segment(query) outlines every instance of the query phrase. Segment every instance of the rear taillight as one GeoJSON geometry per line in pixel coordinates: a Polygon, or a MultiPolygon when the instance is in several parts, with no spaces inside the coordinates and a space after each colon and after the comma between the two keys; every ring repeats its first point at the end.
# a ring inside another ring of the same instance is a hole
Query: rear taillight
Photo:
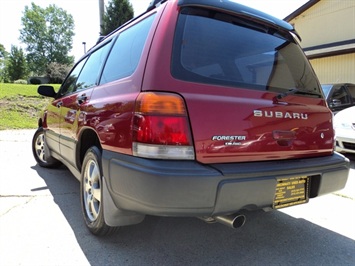
{"type": "Polygon", "coordinates": [[[146,92],[139,95],[137,99],[136,104],[133,125],[133,155],[146,158],[167,159],[174,159],[193,160],[195,156],[192,141],[191,133],[185,104],[182,98],[175,94],[151,92],[146,92]]]}

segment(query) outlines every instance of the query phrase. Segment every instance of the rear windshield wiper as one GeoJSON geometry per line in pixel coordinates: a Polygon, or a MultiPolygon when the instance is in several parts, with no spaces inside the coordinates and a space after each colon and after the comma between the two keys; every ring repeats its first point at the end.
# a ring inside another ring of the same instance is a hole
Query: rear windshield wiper
{"type": "Polygon", "coordinates": [[[301,90],[297,89],[291,89],[286,92],[281,93],[277,95],[275,100],[279,100],[289,95],[309,95],[317,98],[321,98],[322,97],[321,94],[310,91],[301,90]]]}

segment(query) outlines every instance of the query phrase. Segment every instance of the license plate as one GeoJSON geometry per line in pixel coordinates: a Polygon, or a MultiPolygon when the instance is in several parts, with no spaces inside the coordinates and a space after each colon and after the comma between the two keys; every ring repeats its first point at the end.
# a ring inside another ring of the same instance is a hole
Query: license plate
{"type": "Polygon", "coordinates": [[[278,209],[286,207],[307,203],[309,199],[309,177],[305,176],[299,176],[301,177],[281,178],[277,179],[276,191],[273,204],[273,208],[278,209]]]}

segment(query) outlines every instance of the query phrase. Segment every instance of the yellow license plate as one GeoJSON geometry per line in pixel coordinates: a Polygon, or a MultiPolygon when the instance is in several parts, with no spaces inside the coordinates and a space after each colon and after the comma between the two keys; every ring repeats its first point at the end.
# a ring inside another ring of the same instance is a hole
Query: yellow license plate
{"type": "Polygon", "coordinates": [[[273,204],[273,208],[278,209],[306,203],[309,201],[309,177],[305,176],[299,176],[301,177],[282,178],[278,178],[277,181],[276,190],[273,204]]]}

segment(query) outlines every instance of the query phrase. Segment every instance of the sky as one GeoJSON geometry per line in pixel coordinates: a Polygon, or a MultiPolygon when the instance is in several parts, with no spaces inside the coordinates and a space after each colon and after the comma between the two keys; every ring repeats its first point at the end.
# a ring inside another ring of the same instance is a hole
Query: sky
{"type": "MultiPolygon", "coordinates": [[[[63,9],[73,16],[75,25],[74,31],[75,35],[73,38],[73,48],[69,54],[75,56],[75,61],[79,59],[84,53],[84,42],[86,43],[85,48],[87,50],[95,44],[99,35],[100,28],[99,25],[99,0],[0,0],[0,44],[4,45],[7,52],[11,52],[11,44],[25,48],[25,47],[19,40],[21,26],[21,19],[26,6],[31,6],[32,2],[44,9],[49,5],[53,4],[63,9]]],[[[287,16],[307,2],[309,0],[231,0],[241,4],[246,5],[267,13],[281,19],[287,16]]],[[[144,12],[151,0],[130,0],[134,10],[134,17],[144,12]]],[[[105,0],[105,5],[108,5],[109,0],[105,0]]]]}

